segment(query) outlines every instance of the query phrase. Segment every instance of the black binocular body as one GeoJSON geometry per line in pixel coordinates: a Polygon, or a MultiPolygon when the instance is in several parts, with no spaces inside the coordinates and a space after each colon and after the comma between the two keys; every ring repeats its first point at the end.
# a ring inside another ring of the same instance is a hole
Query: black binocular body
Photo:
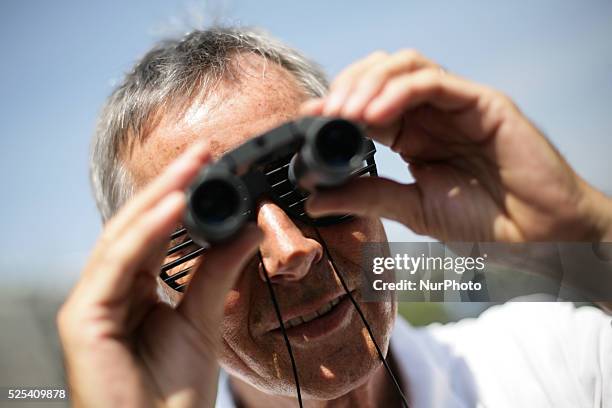
{"type": "Polygon", "coordinates": [[[335,216],[312,220],[304,213],[303,204],[309,193],[315,190],[339,186],[364,168],[364,162],[369,156],[372,160],[375,150],[373,142],[366,138],[360,126],[344,119],[319,117],[307,117],[289,122],[250,140],[222,156],[218,161],[204,167],[187,190],[187,209],[185,217],[185,226],[192,239],[202,247],[230,240],[255,214],[255,205],[262,196],[267,195],[290,214],[318,225],[326,225],[346,216],[335,216]],[[297,206],[302,210],[295,213],[297,206]]]}

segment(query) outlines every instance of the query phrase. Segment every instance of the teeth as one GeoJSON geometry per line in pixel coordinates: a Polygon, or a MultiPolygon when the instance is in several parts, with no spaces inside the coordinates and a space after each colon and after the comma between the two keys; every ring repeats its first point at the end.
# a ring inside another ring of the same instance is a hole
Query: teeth
{"type": "Polygon", "coordinates": [[[310,314],[303,316],[301,316],[291,319],[284,323],[286,329],[300,325],[300,324],[308,322],[314,319],[327,313],[341,301],[341,297],[338,297],[325,305],[316,311],[310,314]]]}
{"type": "Polygon", "coordinates": [[[288,328],[296,326],[302,323],[303,323],[303,321],[301,317],[298,317],[291,319],[285,323],[286,328],[288,328]]]}
{"type": "Polygon", "coordinates": [[[303,316],[302,318],[305,323],[310,321],[314,319],[319,316],[318,315],[317,312],[314,312],[314,313],[307,315],[303,316]]]}
{"type": "Polygon", "coordinates": [[[319,316],[325,314],[331,310],[333,306],[334,305],[330,302],[315,312],[319,315],[319,316]]]}

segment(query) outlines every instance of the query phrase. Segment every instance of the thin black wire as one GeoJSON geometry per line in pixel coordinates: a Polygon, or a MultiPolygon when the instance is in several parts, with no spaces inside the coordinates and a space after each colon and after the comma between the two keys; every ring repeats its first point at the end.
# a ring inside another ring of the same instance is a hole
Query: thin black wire
{"type": "Polygon", "coordinates": [[[283,323],[281,313],[272,285],[271,281],[266,269],[265,270],[265,265],[260,252],[258,254],[263,270],[266,281],[274,307],[276,314],[280,327],[288,352],[291,362],[294,379],[296,386],[298,402],[300,408],[303,408],[301,393],[296,363],[295,361],[290,342],[286,333],[286,330],[283,323]]]}
{"type": "Polygon", "coordinates": [[[374,344],[379,357],[382,362],[398,393],[402,400],[404,407],[410,408],[406,398],[402,391],[400,386],[388,363],[384,357],[382,352],[376,341],[370,326],[358,304],[351,294],[345,281],[338,269],[334,260],[329,251],[325,241],[321,235],[319,229],[315,227],[316,234],[319,240],[323,245],[324,251],[332,266],[336,275],[340,281],[345,291],[358,313],[366,328],[371,339],[374,344]]]}

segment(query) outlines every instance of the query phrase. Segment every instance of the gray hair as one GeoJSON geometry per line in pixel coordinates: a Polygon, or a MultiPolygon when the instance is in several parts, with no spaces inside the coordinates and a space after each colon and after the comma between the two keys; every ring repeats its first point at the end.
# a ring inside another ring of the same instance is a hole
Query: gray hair
{"type": "Polygon", "coordinates": [[[130,174],[121,162],[121,154],[127,146],[146,135],[150,120],[166,103],[178,101],[184,103],[195,95],[206,91],[225,76],[233,57],[241,53],[253,53],[278,64],[292,74],[307,96],[315,97],[323,96],[328,86],[325,75],[319,67],[300,53],[260,30],[248,28],[213,27],[208,29],[191,31],[181,39],[161,41],[146,54],[125,77],[123,81],[111,94],[102,110],[93,139],[90,160],[90,177],[97,206],[105,222],[133,195],[134,187],[130,174]]]}

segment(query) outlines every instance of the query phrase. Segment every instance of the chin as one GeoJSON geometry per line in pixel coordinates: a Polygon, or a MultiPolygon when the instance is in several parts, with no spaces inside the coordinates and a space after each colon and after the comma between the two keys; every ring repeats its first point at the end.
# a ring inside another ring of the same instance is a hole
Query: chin
{"type": "MultiPolygon", "coordinates": [[[[328,401],[338,399],[356,389],[366,383],[376,372],[383,365],[378,356],[372,358],[368,358],[358,362],[353,359],[345,362],[343,369],[337,369],[333,378],[329,378],[319,375],[314,378],[303,379],[300,375],[300,380],[301,392],[304,399],[328,401]]],[[[293,395],[295,396],[295,390],[293,395]]]]}
{"type": "MultiPolygon", "coordinates": [[[[324,400],[331,400],[341,397],[367,382],[383,364],[361,319],[355,314],[351,327],[344,332],[333,351],[324,353],[326,358],[322,360],[320,354],[306,359],[308,368],[306,373],[298,360],[298,370],[302,395],[309,399],[324,400]]],[[[394,302],[383,302],[379,303],[359,303],[375,335],[376,341],[385,357],[387,353],[397,308],[394,302]]],[[[300,356],[303,362],[306,356],[300,356]]]]}
{"type": "MultiPolygon", "coordinates": [[[[326,367],[320,364],[316,364],[313,357],[308,368],[298,362],[298,371],[301,395],[304,400],[313,400],[328,401],[340,398],[366,383],[377,371],[383,365],[377,355],[373,356],[362,353],[363,357],[358,360],[354,357],[345,359],[338,367],[326,367]]],[[[224,368],[228,373],[265,394],[292,398],[296,398],[297,393],[292,372],[284,370],[280,378],[267,378],[265,381],[262,377],[231,369],[231,367],[225,366],[224,368]]],[[[387,346],[380,344],[384,352],[387,346]]]]}

